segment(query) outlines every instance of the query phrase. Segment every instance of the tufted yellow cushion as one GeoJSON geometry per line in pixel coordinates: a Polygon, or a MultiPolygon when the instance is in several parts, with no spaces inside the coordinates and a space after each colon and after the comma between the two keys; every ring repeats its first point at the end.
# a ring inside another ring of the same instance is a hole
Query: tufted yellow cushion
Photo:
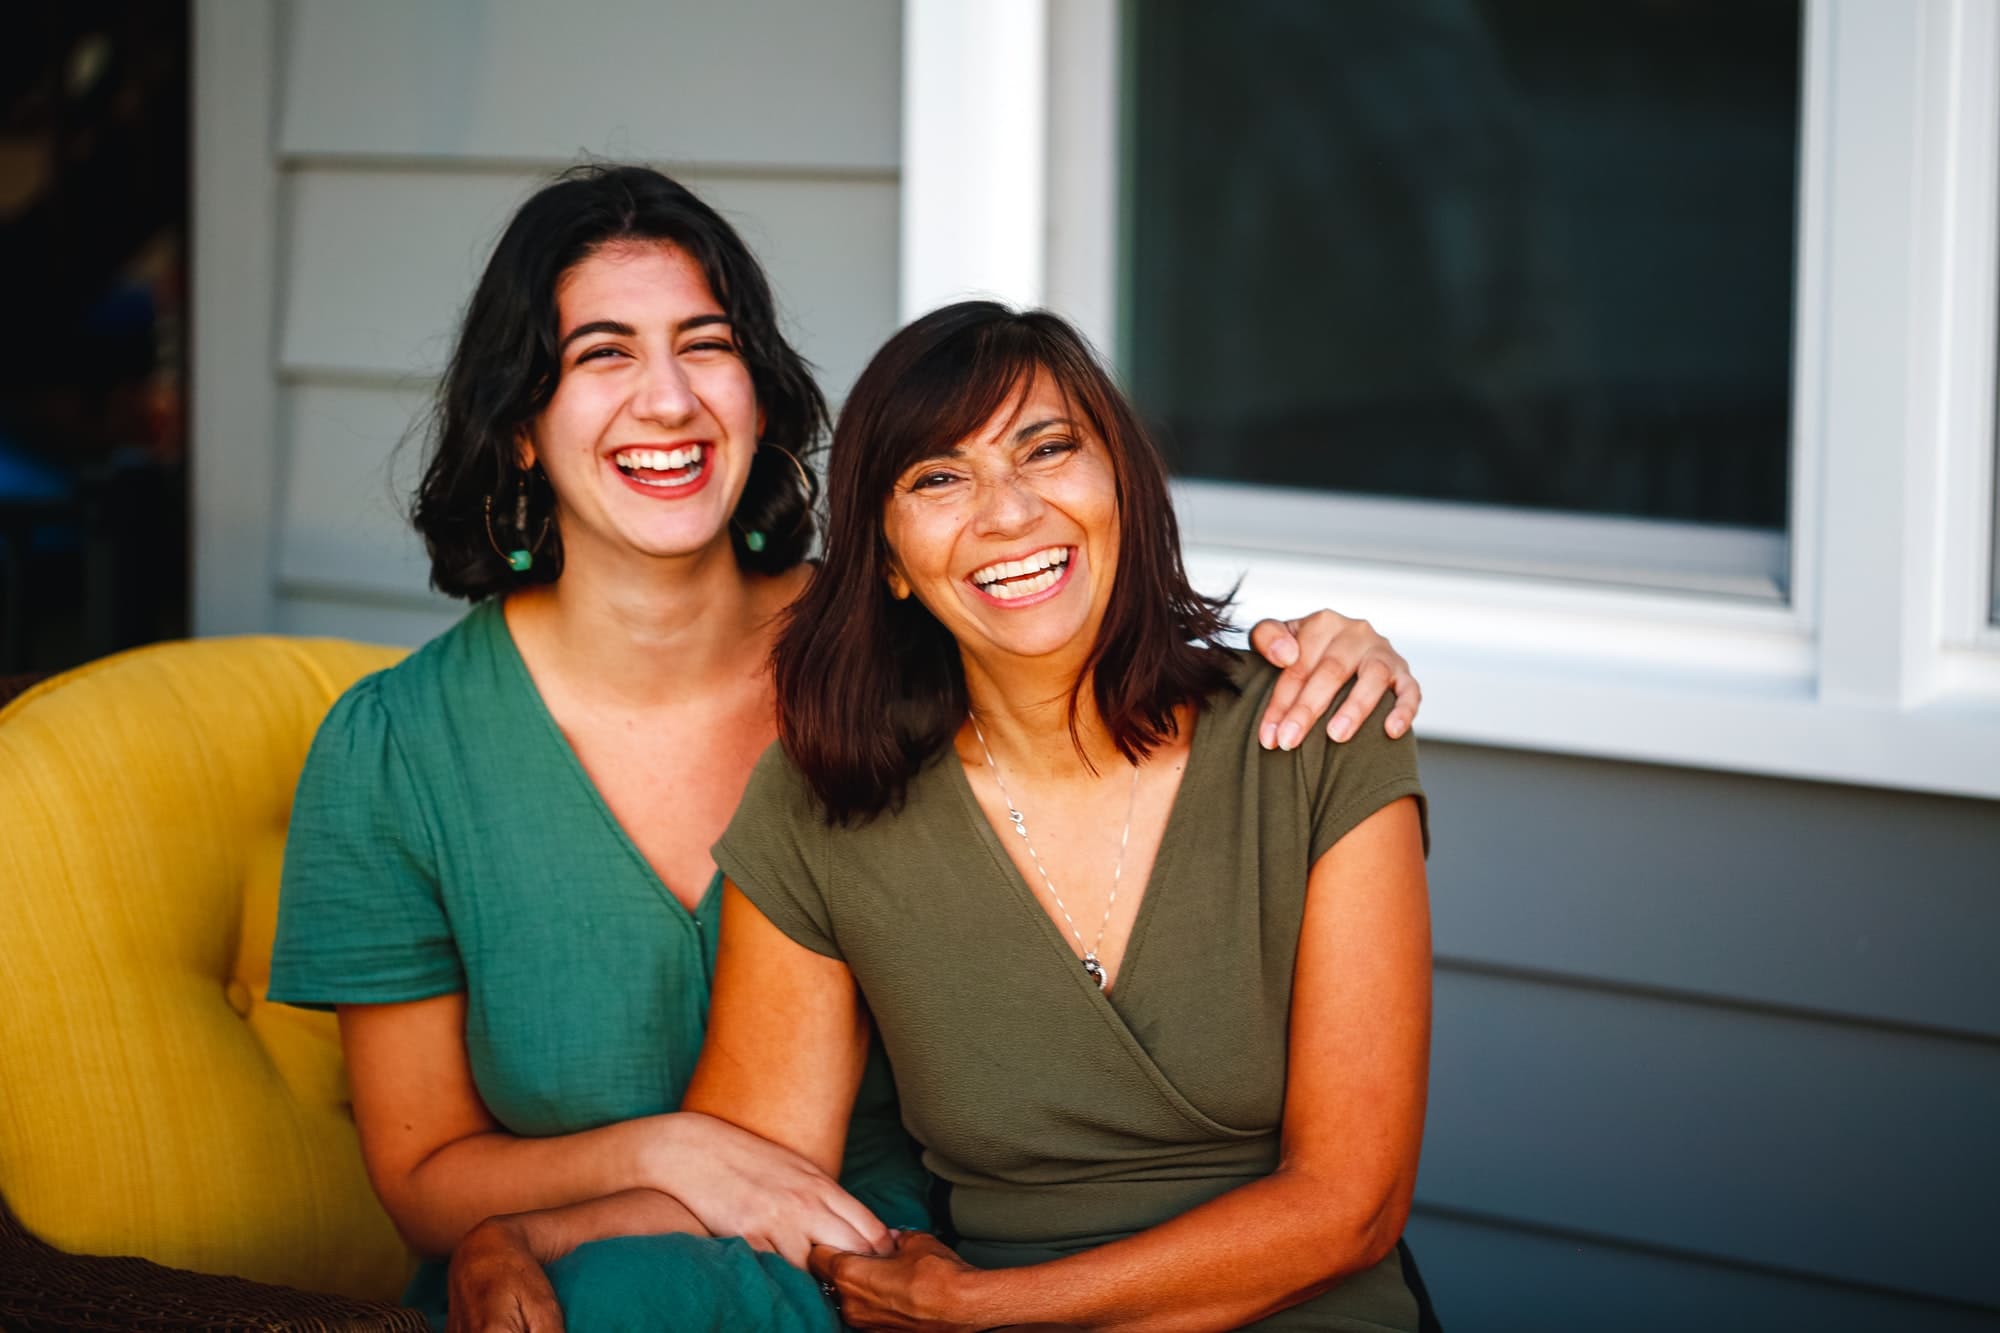
{"type": "Polygon", "coordinates": [[[30,1230],[66,1251],[137,1254],[165,1264],[359,1296],[394,1298],[411,1261],[371,1192],[359,1156],[332,1017],[265,1003],[282,850],[292,793],[314,730],[336,696],[359,675],[393,663],[400,651],[333,641],[244,638],[157,645],[103,660],[43,683],[0,711],[0,1195],[30,1230]]]}

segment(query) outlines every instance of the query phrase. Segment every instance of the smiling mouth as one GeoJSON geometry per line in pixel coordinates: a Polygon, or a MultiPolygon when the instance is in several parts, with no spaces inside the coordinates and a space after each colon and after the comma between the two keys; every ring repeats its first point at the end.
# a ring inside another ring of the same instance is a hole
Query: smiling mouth
{"type": "Polygon", "coordinates": [[[627,477],[643,485],[665,488],[686,486],[702,476],[707,466],[709,447],[706,443],[693,443],[664,449],[637,447],[620,450],[613,457],[613,462],[627,477]]]}
{"type": "Polygon", "coordinates": [[[1044,548],[1018,560],[998,562],[974,571],[968,578],[981,592],[1002,601],[1033,595],[1053,587],[1062,577],[1072,558],[1072,548],[1064,546],[1044,548]]]}

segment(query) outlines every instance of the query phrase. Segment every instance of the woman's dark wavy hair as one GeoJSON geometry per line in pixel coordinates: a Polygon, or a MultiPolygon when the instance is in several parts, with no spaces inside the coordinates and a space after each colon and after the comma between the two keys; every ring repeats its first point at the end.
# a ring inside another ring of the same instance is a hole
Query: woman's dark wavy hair
{"type": "MultiPolygon", "coordinates": [[[[1164,462],[1130,406],[1073,327],[1047,311],[1018,312],[992,302],[964,302],[928,314],[897,333],[864,369],[842,411],[828,457],[828,519],[822,569],[791,612],[775,656],[780,738],[835,823],[869,818],[900,802],[910,779],[950,742],[969,711],[960,654],[953,636],[913,597],[899,602],[888,593],[883,512],[900,473],[970,435],[1045,374],[1067,399],[1068,411],[1106,445],[1114,470],[1122,544],[1110,600],[1085,672],[1100,714],[1122,754],[1136,762],[1176,732],[1175,710],[1230,684],[1215,641],[1228,630],[1227,600],[1195,591],[1185,573],[1164,462]]],[[[1082,678],[1069,706],[1072,738],[1077,734],[1082,678]]]]}
{"type": "MultiPolygon", "coordinates": [[[[809,367],[779,332],[774,300],[762,269],[732,227],[693,193],[660,172],[642,166],[589,164],[566,171],[524,203],[501,235],[466,309],[460,333],[431,414],[429,455],[412,514],[431,557],[433,586],[448,595],[477,600],[558,578],[563,565],[561,535],[553,521],[554,494],[540,468],[521,468],[517,441],[551,399],[560,375],[557,284],[572,267],[607,245],[628,241],[670,242],[694,259],[730,320],[765,419],[764,442],[783,447],[804,462],[827,428],[827,408],[809,367]],[[494,547],[530,546],[546,523],[547,533],[528,571],[515,573],[494,547]],[[515,530],[516,497],[525,480],[529,503],[526,532],[515,530]],[[487,531],[487,501],[491,502],[493,540],[487,531]]],[[[759,449],[730,526],[738,566],[756,572],[779,572],[803,561],[814,537],[813,496],[796,468],[773,450],[759,449]],[[763,550],[751,551],[744,536],[752,530],[765,534],[763,550]]]]}

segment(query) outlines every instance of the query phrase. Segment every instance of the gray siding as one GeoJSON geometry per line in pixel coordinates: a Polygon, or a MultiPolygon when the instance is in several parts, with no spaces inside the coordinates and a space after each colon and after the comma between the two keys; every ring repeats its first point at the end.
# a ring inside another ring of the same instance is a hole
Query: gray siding
{"type": "Polygon", "coordinates": [[[1990,803],[1431,744],[1423,761],[1433,805],[1437,1010],[1431,1112],[1411,1240],[1452,1329],[1947,1329],[2000,1326],[2000,1217],[1990,1197],[2000,1177],[2000,994],[1989,952],[2000,931],[2000,810],[1990,803]]]}
{"type": "Polygon", "coordinates": [[[713,6],[642,3],[598,5],[587,23],[557,5],[461,1],[420,6],[370,1],[283,6],[277,57],[278,297],[275,361],[277,458],[272,539],[276,629],[416,643],[449,622],[456,608],[426,591],[426,564],[401,512],[422,453],[412,428],[449,350],[455,319],[505,218],[549,173],[586,156],[654,162],[673,171],[733,220],[770,269],[787,326],[836,400],[895,323],[901,7],[892,0],[826,6],[783,0],[713,6]]]}

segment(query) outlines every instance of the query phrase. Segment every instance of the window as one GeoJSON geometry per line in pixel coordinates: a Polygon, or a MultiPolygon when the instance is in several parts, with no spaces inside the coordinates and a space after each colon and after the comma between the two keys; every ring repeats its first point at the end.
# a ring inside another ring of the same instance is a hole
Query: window
{"type": "Polygon", "coordinates": [[[1189,569],[1203,588],[1236,590],[1243,620],[1329,601],[1375,620],[1427,674],[1426,734],[1442,740],[2000,798],[2000,493],[1994,486],[2000,243],[2000,6],[1979,0],[1904,5],[1825,0],[1354,0],[1195,6],[1180,0],[909,0],[904,108],[902,308],[909,317],[970,293],[1059,309],[1108,349],[1173,452],[1189,569]]]}
{"type": "Polygon", "coordinates": [[[1525,572],[1559,572],[1776,597],[1786,582],[1802,16],[1795,0],[1706,0],[1608,7],[1599,0],[1356,0],[1340,4],[1255,0],[1229,5],[1147,0],[1125,5],[1125,262],[1119,359],[1135,398],[1170,452],[1197,540],[1525,572]],[[1446,503],[1371,507],[1357,496],[1446,503]]]}

